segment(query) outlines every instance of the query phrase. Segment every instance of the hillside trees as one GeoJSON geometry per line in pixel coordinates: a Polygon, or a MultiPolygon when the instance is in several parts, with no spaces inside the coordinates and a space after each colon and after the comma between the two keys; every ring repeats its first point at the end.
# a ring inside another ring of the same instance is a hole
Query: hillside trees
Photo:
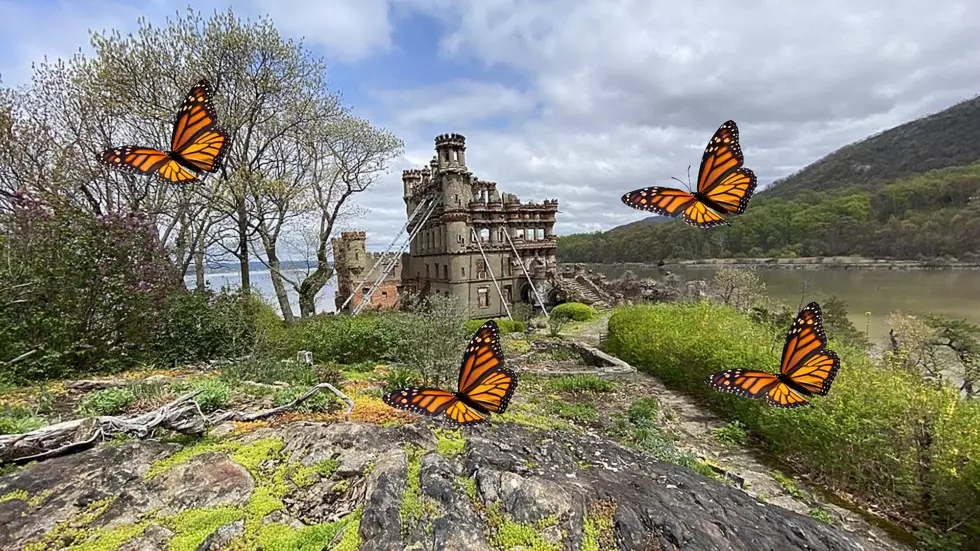
{"type": "Polygon", "coordinates": [[[895,181],[875,189],[858,186],[844,186],[828,191],[804,190],[785,197],[763,192],[753,199],[745,214],[732,217],[730,226],[705,230],[689,227],[679,220],[655,224],[636,223],[600,233],[559,237],[558,258],[566,262],[656,262],[663,259],[776,256],[823,256],[856,255],[904,259],[932,258],[950,256],[973,261],[980,259],[980,169],[980,163],[970,165],[936,170],[918,176],[895,181]]]}
{"type": "Polygon", "coordinates": [[[336,219],[347,211],[351,197],[367,189],[403,145],[396,137],[354,116],[327,85],[325,64],[299,42],[283,38],[269,19],[242,20],[229,10],[206,18],[191,9],[157,27],[142,19],[135,34],[124,36],[117,32],[92,34],[93,57],[81,56],[38,64],[31,83],[10,92],[8,138],[0,143],[0,188],[8,191],[25,187],[42,198],[58,198],[95,214],[146,211],[181,274],[193,264],[201,284],[206,254],[221,249],[239,260],[243,290],[250,287],[248,260],[256,254],[269,266],[279,303],[287,322],[293,317],[286,295],[287,283],[309,297],[301,314],[314,314],[312,298],[331,274],[325,253],[336,219]],[[96,162],[97,153],[113,145],[140,144],[167,150],[176,109],[191,84],[206,77],[214,88],[219,123],[232,137],[222,170],[206,178],[204,185],[175,186],[163,184],[153,178],[110,170],[96,162]],[[307,225],[314,226],[325,254],[317,254],[318,268],[301,280],[286,281],[278,265],[284,237],[307,225]]]}

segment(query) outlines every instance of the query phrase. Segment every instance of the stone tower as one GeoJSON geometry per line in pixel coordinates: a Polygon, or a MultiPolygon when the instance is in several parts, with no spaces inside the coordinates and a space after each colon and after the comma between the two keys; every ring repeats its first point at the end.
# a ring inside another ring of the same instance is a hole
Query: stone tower
{"type": "Polygon", "coordinates": [[[335,296],[335,302],[338,309],[355,289],[352,288],[363,275],[368,266],[368,255],[366,251],[366,236],[364,231],[355,231],[351,232],[342,232],[340,239],[332,239],[332,244],[334,256],[334,265],[339,287],[335,296]]]}
{"type": "MultiPolygon", "coordinates": [[[[468,180],[469,175],[465,165],[465,137],[459,134],[441,134],[435,138],[437,177],[441,180],[443,208],[442,221],[445,225],[444,241],[446,252],[455,253],[462,252],[470,241],[467,210],[474,194],[468,180]]],[[[457,266],[450,262],[453,273],[462,273],[464,265],[457,266]]]]}

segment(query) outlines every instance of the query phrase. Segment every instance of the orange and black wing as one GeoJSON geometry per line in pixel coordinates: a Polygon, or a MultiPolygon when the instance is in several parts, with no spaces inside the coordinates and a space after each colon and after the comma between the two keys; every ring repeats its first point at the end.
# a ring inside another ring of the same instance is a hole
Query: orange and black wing
{"type": "Polygon", "coordinates": [[[499,413],[505,412],[511,398],[516,390],[518,381],[516,373],[503,366],[503,355],[499,339],[499,329],[495,321],[489,320],[478,329],[464,353],[461,365],[458,384],[459,394],[466,397],[466,399],[492,412],[499,413]]]}
{"type": "Polygon", "coordinates": [[[711,374],[705,382],[715,390],[754,399],[760,398],[781,383],[777,377],[770,373],[765,372],[740,369],[733,369],[711,374]]]}
{"type": "Polygon", "coordinates": [[[175,161],[169,154],[155,149],[137,146],[125,146],[106,150],[100,155],[99,160],[106,165],[131,173],[154,174],[172,183],[182,183],[196,180],[195,174],[175,161]]]}
{"type": "Polygon", "coordinates": [[[454,423],[462,425],[480,423],[486,421],[478,412],[461,401],[454,394],[434,388],[411,387],[390,392],[384,395],[381,399],[389,406],[419,414],[433,416],[444,414],[454,423]]]}
{"type": "Polygon", "coordinates": [[[766,396],[766,400],[769,405],[780,408],[791,409],[810,406],[811,404],[799,393],[785,384],[781,382],[772,388],[766,396]]]}
{"type": "Polygon", "coordinates": [[[738,129],[735,121],[729,120],[720,126],[709,142],[704,152],[699,170],[697,189],[699,193],[715,204],[724,209],[723,214],[740,214],[744,212],[757,184],[757,179],[752,170],[742,167],[744,157],[740,147],[738,129]]]}
{"type": "Polygon", "coordinates": [[[782,382],[774,375],[766,372],[737,369],[733,369],[712,374],[705,382],[715,390],[753,399],[766,398],[767,403],[773,406],[783,408],[794,408],[810,405],[800,394],[782,382]]]}
{"type": "Polygon", "coordinates": [[[638,210],[643,210],[666,216],[677,216],[694,204],[699,203],[694,195],[675,188],[657,187],[647,187],[624,194],[621,199],[624,204],[638,210]]]}
{"type": "Polygon", "coordinates": [[[826,349],[827,339],[822,323],[822,312],[818,303],[812,302],[800,311],[787,335],[781,362],[781,372],[793,382],[808,392],[820,395],[827,395],[840,367],[840,359],[834,351],[826,349]]]}
{"type": "Polygon", "coordinates": [[[686,223],[690,225],[702,228],[709,228],[721,225],[730,225],[730,223],[719,214],[710,208],[704,203],[696,199],[692,204],[683,211],[683,217],[686,223]]]}
{"type": "Polygon", "coordinates": [[[223,159],[229,140],[228,134],[216,127],[217,117],[212,101],[213,91],[207,80],[201,80],[191,89],[179,110],[174,124],[170,149],[199,170],[210,172],[215,172],[223,159]]]}

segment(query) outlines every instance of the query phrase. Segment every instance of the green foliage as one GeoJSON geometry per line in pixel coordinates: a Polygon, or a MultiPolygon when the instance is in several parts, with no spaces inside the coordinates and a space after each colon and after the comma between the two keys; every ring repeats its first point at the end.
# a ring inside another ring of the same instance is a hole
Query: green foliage
{"type": "Polygon", "coordinates": [[[829,513],[825,509],[818,507],[812,507],[808,512],[809,516],[822,522],[826,523],[831,524],[833,520],[829,513]]]}
{"type": "Polygon", "coordinates": [[[420,385],[422,382],[420,375],[414,370],[401,368],[395,368],[388,372],[385,377],[383,388],[385,392],[388,392],[407,387],[420,385]]]}
{"type": "Polygon", "coordinates": [[[219,293],[209,289],[199,289],[192,291],[180,289],[168,295],[165,306],[161,314],[166,323],[155,335],[153,345],[153,357],[157,362],[168,365],[221,358],[236,358],[251,352],[263,331],[268,331],[271,326],[282,324],[276,313],[257,296],[229,290],[223,288],[219,293]]]}
{"type": "Polygon", "coordinates": [[[556,316],[575,321],[588,321],[597,318],[598,314],[592,306],[581,303],[573,302],[567,302],[555,306],[550,313],[552,317],[556,316]]]}
{"type": "MultiPolygon", "coordinates": [[[[864,350],[871,346],[866,334],[858,330],[849,319],[846,304],[836,296],[831,296],[820,303],[825,331],[830,335],[833,335],[836,340],[848,346],[864,350]]],[[[788,324],[786,330],[790,329],[788,324]]]]}
{"type": "Polygon", "coordinates": [[[547,518],[534,523],[522,523],[514,521],[507,513],[501,511],[500,502],[494,502],[487,509],[487,530],[490,536],[489,543],[492,549],[500,551],[505,551],[513,549],[521,549],[527,551],[560,551],[563,547],[559,544],[553,544],[548,542],[541,533],[544,529],[557,525],[557,518],[547,518]]]}
{"type": "Polygon", "coordinates": [[[569,376],[562,376],[549,379],[547,384],[548,388],[554,391],[565,392],[596,392],[600,393],[611,392],[615,390],[615,386],[613,382],[594,375],[573,375],[569,376]]]}
{"type": "Polygon", "coordinates": [[[406,296],[403,301],[406,311],[389,317],[392,321],[393,357],[399,365],[416,373],[424,384],[439,387],[448,385],[457,379],[462,352],[473,333],[467,331],[467,315],[465,307],[455,297],[435,294],[422,298],[412,295],[406,296]]]}
{"type": "Polygon", "coordinates": [[[2,405],[0,408],[0,434],[18,434],[32,431],[45,425],[46,421],[33,410],[24,406],[14,406],[2,405]]]}
{"type": "MultiPolygon", "coordinates": [[[[522,320],[516,319],[512,320],[510,319],[503,318],[495,320],[502,335],[512,333],[521,333],[525,331],[526,325],[522,320]]],[[[470,334],[475,333],[488,319],[476,319],[474,320],[467,320],[465,323],[466,332],[470,334]]]]}
{"type": "Polygon", "coordinates": [[[217,379],[207,379],[198,385],[198,389],[203,390],[195,398],[203,413],[211,413],[227,405],[229,399],[230,389],[228,385],[222,381],[217,379]]]}
{"type": "Polygon", "coordinates": [[[594,403],[590,402],[578,403],[571,403],[563,401],[555,401],[550,403],[549,410],[552,414],[568,419],[580,421],[584,422],[589,421],[594,421],[598,419],[598,412],[594,403]]]}
{"type": "Polygon", "coordinates": [[[466,440],[461,431],[457,430],[440,429],[437,428],[432,431],[436,439],[437,446],[436,448],[438,453],[450,458],[459,456],[464,452],[466,440]]]}
{"type": "Polygon", "coordinates": [[[386,359],[391,357],[395,342],[394,337],[399,317],[397,313],[379,313],[367,312],[354,316],[344,314],[332,315],[319,315],[303,319],[289,333],[290,339],[287,345],[289,352],[288,357],[294,357],[298,349],[311,351],[315,361],[349,364],[386,359]]]}
{"type": "Polygon", "coordinates": [[[164,321],[158,314],[167,297],[180,284],[166,253],[159,245],[152,222],[142,215],[112,214],[98,216],[61,203],[44,204],[29,197],[19,197],[11,209],[0,214],[0,321],[0,363],[19,359],[0,368],[0,378],[15,382],[60,378],[74,373],[119,371],[136,365],[149,357],[149,344],[164,321]]]}
{"type": "Polygon", "coordinates": [[[648,397],[642,397],[633,401],[628,408],[627,417],[630,422],[638,426],[648,426],[654,424],[659,410],[659,403],[656,398],[648,397]]]}
{"type": "Polygon", "coordinates": [[[92,392],[86,395],[80,402],[77,408],[77,413],[84,416],[101,416],[114,415],[122,412],[135,401],[135,395],[131,389],[124,387],[118,388],[108,388],[92,392]]]}
{"type": "Polygon", "coordinates": [[[967,200],[980,194],[980,163],[933,170],[911,178],[905,173],[895,174],[886,186],[867,187],[857,184],[869,174],[877,174],[886,164],[874,163],[875,169],[864,173],[852,172],[843,180],[827,179],[823,184],[840,183],[841,187],[828,190],[827,185],[783,188],[777,185],[758,194],[746,212],[738,217],[740,223],[705,232],[676,220],[658,224],[631,224],[600,233],[570,235],[557,238],[559,262],[657,262],[663,259],[717,258],[747,256],[829,256],[852,255],[913,259],[949,256],[973,259],[980,248],[980,220],[976,201],[967,200]]]}
{"type": "Polygon", "coordinates": [[[740,422],[736,420],[714,430],[715,438],[719,441],[730,445],[739,446],[745,445],[748,440],[748,434],[744,425],[740,422]]]}
{"type": "Polygon", "coordinates": [[[708,374],[733,367],[774,372],[778,368],[782,337],[731,309],[708,302],[687,305],[662,304],[618,310],[610,319],[606,347],[620,358],[662,379],[667,385],[703,398],[712,408],[764,438],[775,455],[791,458],[795,467],[818,478],[832,480],[841,487],[879,503],[889,503],[906,513],[940,525],[954,526],[980,511],[980,402],[960,400],[954,391],[937,387],[909,374],[878,368],[862,350],[854,350],[832,340],[831,345],[843,359],[841,369],[828,396],[813,398],[814,407],[789,411],[768,407],[764,402],[713,391],[703,383],[708,374]]]}
{"type": "Polygon", "coordinates": [[[314,367],[290,360],[283,360],[259,356],[250,356],[241,361],[237,361],[222,369],[221,378],[230,384],[236,384],[241,381],[250,381],[269,384],[279,382],[284,382],[296,385],[312,386],[316,381],[316,371],[314,367]]]}
{"type": "Polygon", "coordinates": [[[406,487],[403,493],[399,513],[400,522],[403,532],[406,532],[425,518],[431,518],[435,512],[434,503],[421,493],[421,460],[424,450],[408,442],[404,447],[407,461],[406,487]]]}
{"type": "MultiPolygon", "coordinates": [[[[332,394],[318,391],[294,408],[295,410],[308,413],[325,412],[329,412],[336,403],[332,394]]],[[[276,407],[282,406],[289,403],[305,394],[310,389],[302,387],[290,387],[276,391],[273,398],[273,405],[276,407]]]]}

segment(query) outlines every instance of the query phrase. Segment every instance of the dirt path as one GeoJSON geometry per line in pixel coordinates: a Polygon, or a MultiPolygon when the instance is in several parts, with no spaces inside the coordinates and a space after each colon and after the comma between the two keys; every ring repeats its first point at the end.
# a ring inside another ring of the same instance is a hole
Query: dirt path
{"type": "MultiPolygon", "coordinates": [[[[850,532],[862,535],[869,542],[869,549],[904,551],[912,548],[897,541],[882,529],[871,524],[858,514],[830,503],[806,488],[803,484],[783,475],[765,463],[761,454],[747,444],[740,444],[718,436],[717,429],[739,436],[742,432],[687,395],[667,389],[656,377],[638,372],[632,382],[621,386],[620,391],[632,396],[651,396],[657,399],[667,414],[670,429],[678,437],[677,446],[725,472],[727,478],[754,497],[796,512],[830,522],[850,532]]],[[[578,340],[598,347],[600,334],[605,334],[611,312],[606,311],[597,319],[578,326],[574,326],[562,332],[563,337],[578,340]]]]}

